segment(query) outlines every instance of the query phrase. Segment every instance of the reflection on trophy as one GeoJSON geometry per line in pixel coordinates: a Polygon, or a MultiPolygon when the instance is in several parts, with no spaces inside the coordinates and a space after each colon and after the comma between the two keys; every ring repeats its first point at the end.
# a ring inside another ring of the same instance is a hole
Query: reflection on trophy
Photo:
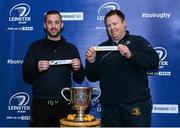
{"type": "Polygon", "coordinates": [[[73,114],[74,116],[73,121],[86,121],[86,116],[88,115],[85,115],[85,110],[89,107],[91,103],[95,101],[100,97],[101,93],[101,92],[98,88],[86,87],[73,87],[69,88],[67,87],[63,89],[62,88],[61,94],[66,100],[70,102],[73,108],[73,109],[77,111],[77,114],[73,114]],[[91,101],[92,93],[94,91],[98,91],[98,95],[95,99],[94,97],[91,101]],[[70,99],[69,99],[64,95],[64,91],[69,91],[70,93],[70,99]]]}

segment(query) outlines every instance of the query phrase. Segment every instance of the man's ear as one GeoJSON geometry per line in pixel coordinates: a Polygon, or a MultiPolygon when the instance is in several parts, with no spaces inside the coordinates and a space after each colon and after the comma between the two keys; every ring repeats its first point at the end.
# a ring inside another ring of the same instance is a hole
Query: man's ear
{"type": "Polygon", "coordinates": [[[61,27],[62,30],[64,26],[64,22],[62,22],[61,27]]]}
{"type": "Polygon", "coordinates": [[[44,22],[43,27],[44,25],[44,29],[46,29],[46,24],[44,22]]]}
{"type": "Polygon", "coordinates": [[[126,21],[124,19],[123,23],[125,28],[126,28],[126,21]]]}

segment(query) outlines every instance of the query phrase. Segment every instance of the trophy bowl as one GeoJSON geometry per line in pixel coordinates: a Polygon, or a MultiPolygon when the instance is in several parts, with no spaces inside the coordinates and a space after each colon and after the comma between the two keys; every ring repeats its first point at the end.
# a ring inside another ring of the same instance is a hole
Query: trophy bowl
{"type": "Polygon", "coordinates": [[[88,87],[70,87],[72,88],[66,87],[61,90],[61,94],[66,100],[66,101],[70,102],[74,110],[78,112],[77,113],[73,121],[84,121],[85,113],[86,109],[90,106],[91,103],[95,101],[100,97],[101,93],[101,92],[98,88],[88,87]],[[98,91],[98,96],[92,99],[91,100],[92,94],[93,91],[98,91]],[[70,93],[70,99],[67,98],[64,94],[65,91],[69,91],[70,93]]]}

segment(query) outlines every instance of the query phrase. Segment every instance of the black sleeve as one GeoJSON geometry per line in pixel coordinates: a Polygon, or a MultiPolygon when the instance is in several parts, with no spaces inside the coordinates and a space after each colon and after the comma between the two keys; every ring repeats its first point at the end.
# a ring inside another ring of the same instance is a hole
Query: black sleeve
{"type": "Polygon", "coordinates": [[[129,46],[129,48],[132,54],[132,58],[130,60],[131,63],[139,67],[144,69],[148,69],[153,70],[158,69],[159,65],[159,57],[157,53],[153,48],[149,42],[145,39],[143,37],[139,37],[136,41],[135,46],[136,44],[136,48],[134,49],[129,46]]]}
{"type": "Polygon", "coordinates": [[[89,63],[86,59],[86,64],[85,68],[86,74],[87,79],[92,82],[95,82],[99,80],[99,70],[97,62],[97,58],[96,61],[92,63],[89,63]]]}
{"type": "Polygon", "coordinates": [[[23,80],[28,83],[31,84],[32,84],[38,75],[39,74],[38,69],[37,62],[35,54],[35,48],[34,50],[33,45],[31,45],[28,50],[26,54],[23,62],[22,67],[23,80]]]}
{"type": "Polygon", "coordinates": [[[80,69],[78,71],[74,71],[73,69],[73,80],[78,83],[80,84],[84,81],[85,75],[85,70],[81,61],[79,53],[76,47],[74,47],[73,56],[75,58],[79,58],[81,63],[80,69]]]}

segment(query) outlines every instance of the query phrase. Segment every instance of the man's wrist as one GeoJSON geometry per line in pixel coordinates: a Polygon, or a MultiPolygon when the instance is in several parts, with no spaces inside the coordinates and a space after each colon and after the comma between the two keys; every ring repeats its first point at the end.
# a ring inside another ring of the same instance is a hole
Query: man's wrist
{"type": "Polygon", "coordinates": [[[95,62],[95,58],[91,60],[88,60],[89,63],[94,63],[95,62]]]}

